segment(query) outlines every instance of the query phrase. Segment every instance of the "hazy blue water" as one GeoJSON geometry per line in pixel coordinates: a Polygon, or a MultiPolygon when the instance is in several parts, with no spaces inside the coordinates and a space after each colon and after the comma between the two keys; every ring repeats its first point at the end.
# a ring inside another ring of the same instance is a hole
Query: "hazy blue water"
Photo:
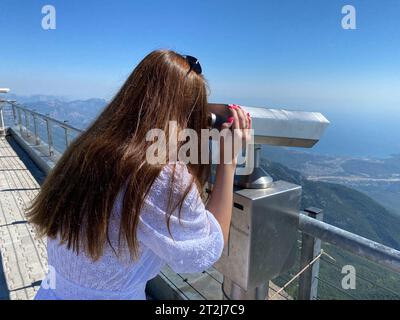
{"type": "MultiPolygon", "coordinates": [[[[354,157],[379,157],[384,158],[394,154],[400,154],[400,117],[394,115],[391,117],[387,115],[372,115],[368,114],[356,115],[355,113],[339,114],[324,112],[324,115],[329,119],[331,123],[321,140],[311,149],[302,149],[305,151],[310,151],[314,153],[354,157]]],[[[55,148],[59,151],[64,151],[65,145],[64,131],[56,127],[53,132],[53,137],[55,148]]],[[[45,142],[47,134],[43,125],[40,131],[41,136],[45,142]]]]}
{"type": "MultiPolygon", "coordinates": [[[[315,153],[355,157],[365,156],[376,157],[387,157],[392,154],[400,154],[400,111],[392,110],[393,111],[375,109],[375,111],[368,111],[349,109],[345,111],[337,111],[332,108],[321,112],[328,118],[331,123],[321,140],[318,144],[311,149],[302,149],[315,153]]],[[[54,133],[54,141],[57,149],[62,152],[65,147],[65,141],[63,131],[58,128],[54,133]]],[[[93,114],[76,107],[73,111],[81,114],[83,118],[87,117],[93,119],[93,114]]],[[[46,132],[42,129],[39,134],[46,140],[46,132]]]]}
{"type": "Polygon", "coordinates": [[[352,156],[361,156],[386,157],[392,154],[400,154],[400,108],[399,111],[390,113],[386,111],[381,113],[379,111],[366,113],[350,111],[344,112],[327,111],[323,113],[331,123],[322,139],[314,148],[309,150],[313,152],[333,155],[352,156]]]}

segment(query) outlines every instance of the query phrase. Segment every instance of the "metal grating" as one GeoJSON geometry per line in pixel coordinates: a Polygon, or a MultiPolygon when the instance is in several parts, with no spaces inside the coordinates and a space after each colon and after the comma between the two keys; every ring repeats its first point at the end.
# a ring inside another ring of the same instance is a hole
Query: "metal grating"
{"type": "Polygon", "coordinates": [[[47,267],[47,257],[46,246],[43,240],[36,237],[33,228],[26,220],[24,213],[24,209],[28,203],[32,200],[39,190],[39,184],[30,171],[27,166],[31,166],[32,172],[36,172],[38,179],[42,177],[40,172],[33,164],[28,157],[24,157],[22,150],[18,149],[21,153],[17,154],[18,147],[9,145],[16,143],[11,139],[2,137],[0,140],[0,250],[1,254],[0,273],[0,299],[32,299],[39,287],[41,281],[45,275],[47,267]]]}

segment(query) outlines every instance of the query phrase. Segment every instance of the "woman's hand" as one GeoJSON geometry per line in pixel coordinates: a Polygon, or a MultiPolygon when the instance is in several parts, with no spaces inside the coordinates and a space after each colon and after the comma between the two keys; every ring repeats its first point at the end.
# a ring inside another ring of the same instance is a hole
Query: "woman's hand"
{"type": "Polygon", "coordinates": [[[228,105],[231,115],[226,123],[223,124],[221,129],[220,150],[220,163],[217,167],[215,180],[209,200],[206,207],[215,217],[220,224],[224,238],[226,244],[228,240],[232,212],[233,194],[233,184],[238,155],[241,150],[235,147],[234,141],[241,142],[243,147],[250,141],[251,135],[251,116],[237,105],[228,105]],[[225,143],[229,143],[232,145],[225,150],[225,143]]]}
{"type": "Polygon", "coordinates": [[[231,116],[229,117],[227,122],[223,124],[221,128],[220,151],[220,164],[231,164],[236,166],[237,162],[238,155],[241,150],[237,147],[241,144],[242,147],[246,146],[249,142],[251,138],[251,133],[250,129],[252,124],[250,115],[243,110],[240,106],[233,104],[228,106],[231,116]],[[230,144],[230,148],[226,148],[228,142],[230,144]]]}

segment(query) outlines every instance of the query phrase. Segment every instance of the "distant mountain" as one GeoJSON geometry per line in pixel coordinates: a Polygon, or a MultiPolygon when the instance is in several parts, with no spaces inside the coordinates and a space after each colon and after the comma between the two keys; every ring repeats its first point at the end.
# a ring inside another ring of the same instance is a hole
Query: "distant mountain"
{"type": "Polygon", "coordinates": [[[7,95],[7,99],[15,99],[19,103],[31,109],[44,114],[48,114],[52,117],[58,120],[68,120],[69,124],[78,128],[83,129],[88,126],[91,121],[97,117],[97,116],[107,104],[107,100],[95,98],[84,100],[67,100],[60,97],[41,95],[36,95],[27,97],[11,95],[7,95]]]}
{"type": "Polygon", "coordinates": [[[90,99],[86,100],[79,100],[66,102],[57,100],[45,101],[40,101],[26,102],[25,105],[38,111],[42,113],[48,114],[55,119],[68,120],[69,124],[70,124],[81,129],[83,129],[88,126],[91,121],[96,118],[101,111],[107,103],[107,101],[102,99],[90,99]]]}
{"type": "Polygon", "coordinates": [[[294,170],[301,172],[303,176],[310,180],[330,182],[336,183],[350,187],[366,194],[378,202],[392,212],[400,216],[400,155],[394,154],[386,158],[358,157],[349,157],[321,155],[287,148],[282,148],[263,146],[263,157],[272,161],[280,163],[294,170]]]}
{"type": "MultiPolygon", "coordinates": [[[[368,196],[360,192],[342,185],[325,182],[308,180],[303,175],[280,164],[263,159],[262,164],[263,168],[276,180],[285,180],[302,186],[303,190],[302,203],[302,209],[312,206],[324,209],[324,221],[333,225],[394,248],[400,251],[400,219],[368,196]]],[[[355,266],[358,275],[357,288],[348,293],[360,299],[394,299],[400,297],[400,275],[386,269],[366,260],[353,255],[344,250],[340,249],[328,244],[324,244],[324,249],[337,260],[333,265],[326,263],[321,263],[319,292],[321,298],[340,299],[350,297],[336,288],[341,288],[341,266],[349,264],[355,266]]],[[[287,280],[278,279],[276,283],[283,285],[287,280]]],[[[298,272],[298,265],[293,270],[293,274],[298,272]]],[[[296,291],[292,288],[290,294],[295,295],[296,291]]]]}
{"type": "Polygon", "coordinates": [[[391,213],[381,205],[363,193],[353,189],[337,184],[325,182],[308,180],[298,172],[290,169],[280,164],[263,160],[263,166],[272,177],[277,180],[280,179],[295,183],[303,187],[302,207],[318,207],[324,209],[325,216],[325,221],[336,226],[400,250],[400,218],[391,213]]]}
{"type": "Polygon", "coordinates": [[[64,101],[68,101],[72,100],[65,97],[52,95],[37,94],[33,95],[17,95],[12,93],[8,93],[7,95],[6,93],[6,98],[10,100],[15,100],[20,103],[32,102],[33,101],[49,101],[56,100],[64,101]]]}

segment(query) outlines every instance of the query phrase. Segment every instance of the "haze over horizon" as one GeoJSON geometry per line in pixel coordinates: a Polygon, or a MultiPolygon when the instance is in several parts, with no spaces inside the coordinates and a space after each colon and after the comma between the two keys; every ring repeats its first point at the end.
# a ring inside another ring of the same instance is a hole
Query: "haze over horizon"
{"type": "MultiPolygon", "coordinates": [[[[333,156],[387,158],[394,154],[400,154],[400,141],[398,138],[400,135],[400,113],[392,114],[391,118],[384,114],[377,112],[374,114],[351,112],[353,111],[341,112],[335,112],[335,110],[328,110],[323,113],[331,123],[321,140],[312,149],[300,149],[299,151],[333,156]]],[[[70,123],[78,127],[83,128],[106,105],[107,101],[102,98],[94,98],[87,100],[70,100],[64,97],[43,95],[33,96],[21,96],[13,94],[7,94],[8,97],[37,110],[43,113],[50,113],[53,107],[56,112],[53,116],[60,120],[69,120],[70,123]]],[[[297,109],[295,108],[285,107],[288,109],[297,109]]],[[[276,108],[278,106],[266,106],[276,108]]],[[[316,111],[311,109],[307,111],[316,111]]]]}
{"type": "Polygon", "coordinates": [[[9,0],[3,0],[0,5],[0,27],[3,31],[1,40],[7,49],[0,52],[0,86],[10,87],[13,93],[20,95],[42,94],[61,96],[74,99],[85,99],[95,97],[110,99],[115,93],[138,62],[149,52],[158,48],[168,48],[198,57],[210,87],[210,101],[323,112],[332,123],[324,138],[313,151],[324,152],[334,149],[337,153],[384,156],[400,152],[400,111],[400,21],[398,17],[400,2],[395,0],[378,1],[344,0],[321,1],[315,0],[277,0],[245,2],[236,0],[228,1],[204,1],[192,5],[184,1],[154,1],[145,3],[122,0],[112,2],[88,0],[50,1],[56,10],[57,25],[55,30],[44,30],[41,26],[43,1],[33,0],[20,2],[9,0]],[[344,30],[341,25],[343,5],[351,4],[356,10],[357,30],[344,30]]]}

